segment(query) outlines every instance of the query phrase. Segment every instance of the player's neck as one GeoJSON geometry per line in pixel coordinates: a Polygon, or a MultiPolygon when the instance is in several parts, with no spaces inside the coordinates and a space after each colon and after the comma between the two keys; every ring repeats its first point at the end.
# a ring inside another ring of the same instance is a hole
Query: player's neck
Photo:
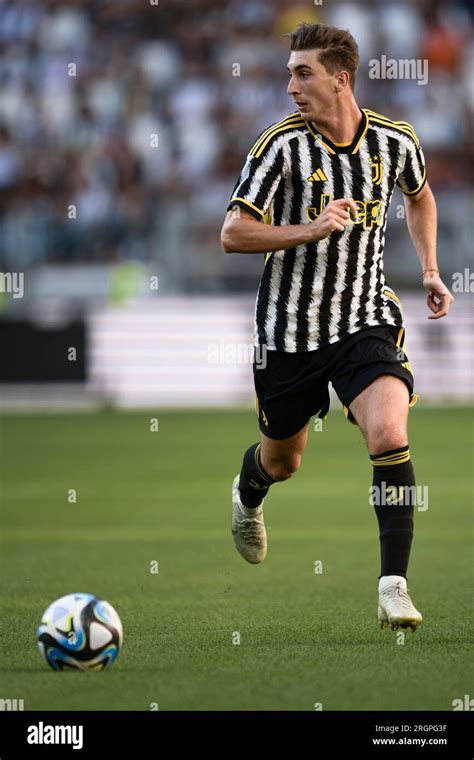
{"type": "Polygon", "coordinates": [[[350,144],[356,134],[360,124],[362,115],[359,107],[354,98],[352,98],[346,103],[337,102],[333,110],[318,114],[317,120],[313,120],[311,124],[316,131],[320,132],[330,139],[335,144],[350,144]]]}

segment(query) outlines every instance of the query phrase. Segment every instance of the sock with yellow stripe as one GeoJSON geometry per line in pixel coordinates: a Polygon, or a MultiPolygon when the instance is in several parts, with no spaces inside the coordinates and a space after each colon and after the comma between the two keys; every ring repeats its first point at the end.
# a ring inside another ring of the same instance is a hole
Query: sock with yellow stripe
{"type": "Polygon", "coordinates": [[[401,448],[370,456],[373,467],[373,483],[371,491],[371,502],[375,509],[379,525],[381,557],[381,573],[379,577],[394,575],[406,577],[413,534],[413,520],[416,489],[415,478],[408,445],[401,448]]]}
{"type": "Polygon", "coordinates": [[[249,447],[244,455],[241,473],[240,474],[239,487],[240,497],[243,505],[248,508],[257,508],[261,503],[268,491],[271,484],[275,482],[265,471],[261,463],[260,456],[260,443],[256,443],[249,447]]]}

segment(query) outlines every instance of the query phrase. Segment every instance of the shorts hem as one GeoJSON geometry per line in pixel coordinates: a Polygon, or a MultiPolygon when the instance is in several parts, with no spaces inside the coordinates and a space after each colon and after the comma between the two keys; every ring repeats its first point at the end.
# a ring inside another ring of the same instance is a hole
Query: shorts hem
{"type": "Polygon", "coordinates": [[[409,391],[409,406],[414,406],[419,397],[414,392],[414,383],[406,374],[397,368],[387,368],[385,369],[379,369],[369,378],[364,378],[364,380],[352,394],[350,400],[344,400],[340,399],[343,406],[344,413],[348,421],[356,425],[358,424],[349,409],[350,405],[356,397],[376,379],[381,376],[385,375],[389,375],[397,377],[404,381],[409,391]]]}
{"type": "Polygon", "coordinates": [[[296,429],[292,430],[288,433],[280,434],[282,433],[272,433],[264,426],[259,423],[259,429],[264,435],[272,440],[284,440],[293,436],[299,432],[309,421],[312,417],[310,416],[300,425],[296,427],[296,429]]]}

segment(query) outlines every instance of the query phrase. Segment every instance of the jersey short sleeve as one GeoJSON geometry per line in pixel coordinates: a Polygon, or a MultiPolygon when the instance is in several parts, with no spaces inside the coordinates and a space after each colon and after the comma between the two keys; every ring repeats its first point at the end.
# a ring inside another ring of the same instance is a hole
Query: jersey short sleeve
{"type": "Polygon", "coordinates": [[[267,211],[284,176],[284,158],[281,146],[281,141],[276,139],[268,141],[259,138],[247,156],[246,160],[232,193],[227,209],[228,211],[235,206],[239,206],[257,219],[262,220],[267,211]]]}
{"type": "Polygon", "coordinates": [[[402,168],[397,177],[397,184],[405,195],[415,195],[422,189],[426,181],[426,168],[425,161],[422,149],[413,129],[411,127],[412,136],[407,136],[403,143],[405,150],[405,156],[402,168]]]}

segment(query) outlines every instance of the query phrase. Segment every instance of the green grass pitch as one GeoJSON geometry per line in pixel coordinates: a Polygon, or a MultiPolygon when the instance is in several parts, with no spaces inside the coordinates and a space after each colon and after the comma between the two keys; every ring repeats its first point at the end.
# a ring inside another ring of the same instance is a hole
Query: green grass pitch
{"type": "Polygon", "coordinates": [[[259,437],[252,411],[188,411],[4,416],[1,421],[2,457],[0,698],[23,699],[25,709],[150,710],[153,704],[161,710],[313,710],[319,702],[324,710],[452,710],[452,701],[472,692],[471,640],[472,556],[472,409],[415,409],[410,413],[410,443],[418,484],[429,486],[429,509],[415,514],[415,534],[408,583],[412,598],[424,615],[424,623],[415,634],[379,630],[376,618],[379,551],[376,517],[368,501],[371,472],[363,438],[336,408],[318,431],[312,430],[301,468],[291,480],[274,486],[264,505],[269,541],[268,559],[260,566],[249,566],[235,551],[230,533],[230,487],[246,448],[259,437]],[[57,597],[75,591],[89,592],[106,599],[119,611],[124,627],[124,648],[111,670],[103,673],[50,672],[37,650],[35,631],[45,607],[57,597]],[[159,432],[150,432],[150,418],[158,416],[159,432]],[[77,489],[77,503],[68,503],[68,489],[77,489]],[[158,574],[150,573],[151,562],[158,561],[158,574]],[[316,561],[322,562],[322,573],[314,573],[316,561]]]}

